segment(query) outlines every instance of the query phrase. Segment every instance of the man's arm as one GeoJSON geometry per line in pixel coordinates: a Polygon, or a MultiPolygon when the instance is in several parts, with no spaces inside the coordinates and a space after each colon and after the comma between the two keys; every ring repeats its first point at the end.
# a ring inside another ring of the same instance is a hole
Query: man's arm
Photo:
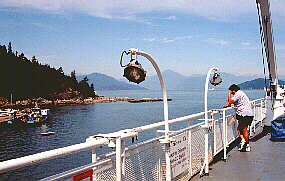
{"type": "Polygon", "coordinates": [[[228,92],[228,103],[231,104],[229,105],[234,104],[234,100],[231,98],[232,92],[230,89],[228,92]]]}
{"type": "Polygon", "coordinates": [[[224,108],[230,107],[232,107],[230,106],[234,104],[234,100],[231,98],[232,92],[230,89],[228,92],[228,104],[226,104],[225,103],[224,108]]]}

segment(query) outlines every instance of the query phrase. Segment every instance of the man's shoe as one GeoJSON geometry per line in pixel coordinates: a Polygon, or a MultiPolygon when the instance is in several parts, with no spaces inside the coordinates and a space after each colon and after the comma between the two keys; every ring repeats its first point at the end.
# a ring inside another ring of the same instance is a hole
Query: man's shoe
{"type": "Polygon", "coordinates": [[[241,151],[245,145],[246,141],[243,139],[242,139],[240,144],[240,148],[239,146],[238,151],[241,151]]]}
{"type": "Polygon", "coordinates": [[[246,150],[244,151],[249,152],[251,151],[251,146],[250,148],[249,144],[246,145],[246,150]]]}

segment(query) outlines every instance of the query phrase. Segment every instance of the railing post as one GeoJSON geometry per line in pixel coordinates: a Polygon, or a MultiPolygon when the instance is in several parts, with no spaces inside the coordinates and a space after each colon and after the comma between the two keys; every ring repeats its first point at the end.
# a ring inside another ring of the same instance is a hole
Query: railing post
{"type": "MultiPolygon", "coordinates": [[[[253,103],[254,109],[254,114],[253,112],[254,118],[253,131],[255,133],[256,133],[256,129],[255,126],[258,121],[257,122],[258,115],[257,117],[258,112],[256,104],[256,102],[253,103]]],[[[252,134],[251,136],[253,136],[252,134]]]]}
{"type": "MultiPolygon", "coordinates": [[[[92,163],[95,163],[97,160],[96,148],[95,147],[92,151],[92,163]]],[[[97,180],[96,176],[97,178],[97,174],[94,172],[96,169],[96,167],[94,167],[93,170],[93,180],[95,181],[97,180]]]]}
{"type": "Polygon", "coordinates": [[[121,156],[122,154],[121,160],[122,158],[122,174],[124,177],[124,179],[126,175],[125,171],[126,161],[126,154],[125,145],[125,141],[123,140],[121,140],[121,154],[122,152],[121,156]]]}
{"type": "Polygon", "coordinates": [[[216,135],[217,137],[216,132],[216,120],[214,118],[214,114],[213,117],[213,126],[212,131],[213,129],[214,143],[214,155],[216,155],[217,151],[217,142],[216,135]]]}
{"type": "Polygon", "coordinates": [[[225,114],[225,139],[226,147],[230,146],[228,144],[228,125],[227,127],[228,123],[227,125],[227,119],[228,119],[226,115],[226,111],[225,114]]]}
{"type": "MultiPolygon", "coordinates": [[[[258,118],[257,113],[258,113],[256,103],[255,101],[253,105],[254,105],[254,119],[253,130],[254,134],[256,132],[256,128],[255,125],[256,127],[256,122],[258,122],[257,119],[258,118]]],[[[252,134],[251,136],[253,136],[252,134]]]]}
{"type": "MultiPolygon", "coordinates": [[[[205,130],[205,174],[206,176],[209,172],[209,157],[208,159],[209,151],[209,128],[207,123],[205,130]]],[[[207,117],[206,119],[208,119],[207,117]]]]}
{"type": "Polygon", "coordinates": [[[227,139],[226,135],[227,137],[226,132],[227,127],[226,122],[226,112],[227,111],[223,110],[223,139],[224,153],[224,160],[228,159],[227,158],[227,153],[226,155],[227,149],[227,139]]]}
{"type": "Polygon", "coordinates": [[[116,181],[121,181],[122,179],[122,166],[121,168],[122,162],[121,158],[122,148],[121,142],[121,138],[120,136],[116,138],[116,181]]]}
{"type": "Polygon", "coordinates": [[[95,163],[97,160],[96,148],[95,147],[92,151],[92,163],[95,163]]]}
{"type": "MultiPolygon", "coordinates": [[[[162,171],[163,171],[162,166],[162,155],[161,144],[159,144],[158,149],[158,158],[159,156],[158,161],[158,170],[159,168],[158,179],[160,181],[162,181],[162,174],[163,176],[162,171]]],[[[159,138],[160,136],[158,128],[156,130],[156,138],[159,138]]]]}
{"type": "Polygon", "coordinates": [[[165,143],[165,155],[166,159],[165,157],[166,161],[166,181],[171,181],[171,169],[170,154],[170,143],[165,143]]]}
{"type": "MultiPolygon", "coordinates": [[[[214,136],[214,133],[213,133],[215,125],[215,119],[214,114],[215,113],[211,112],[211,117],[210,118],[212,121],[211,132],[211,136],[214,136]]],[[[211,156],[215,155],[215,138],[211,139],[211,147],[212,153],[211,151],[211,156]]]]}
{"type": "Polygon", "coordinates": [[[191,145],[192,139],[192,132],[193,131],[189,130],[189,144],[188,142],[189,148],[189,156],[190,160],[189,158],[190,166],[190,172],[191,178],[193,176],[192,165],[192,143],[191,145]]]}
{"type": "Polygon", "coordinates": [[[158,170],[159,168],[158,176],[158,180],[161,181],[162,181],[162,175],[163,177],[162,170],[163,172],[162,165],[162,153],[161,144],[159,144],[158,147],[158,158],[159,156],[158,163],[158,170]]]}

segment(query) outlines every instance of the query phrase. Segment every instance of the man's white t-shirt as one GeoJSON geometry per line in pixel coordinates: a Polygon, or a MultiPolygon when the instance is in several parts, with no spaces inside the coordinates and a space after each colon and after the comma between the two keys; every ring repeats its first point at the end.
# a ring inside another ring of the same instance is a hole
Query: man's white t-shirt
{"type": "Polygon", "coordinates": [[[247,96],[243,91],[239,90],[233,95],[232,99],[234,102],[234,104],[236,108],[236,114],[240,115],[241,116],[253,116],[253,110],[251,105],[250,102],[249,98],[247,96]]]}

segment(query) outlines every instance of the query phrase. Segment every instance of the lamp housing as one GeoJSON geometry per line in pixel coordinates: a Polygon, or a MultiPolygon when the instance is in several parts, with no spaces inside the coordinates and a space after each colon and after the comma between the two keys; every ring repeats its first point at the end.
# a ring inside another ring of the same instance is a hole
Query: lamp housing
{"type": "Polygon", "coordinates": [[[215,86],[216,86],[222,83],[222,78],[221,78],[219,73],[217,72],[215,72],[213,76],[210,80],[210,83],[215,86]]]}
{"type": "Polygon", "coordinates": [[[134,60],[132,61],[128,64],[124,70],[124,74],[123,76],[127,78],[130,82],[133,82],[138,84],[145,80],[146,75],[146,71],[142,68],[141,64],[138,63],[138,61],[134,60]]]}

